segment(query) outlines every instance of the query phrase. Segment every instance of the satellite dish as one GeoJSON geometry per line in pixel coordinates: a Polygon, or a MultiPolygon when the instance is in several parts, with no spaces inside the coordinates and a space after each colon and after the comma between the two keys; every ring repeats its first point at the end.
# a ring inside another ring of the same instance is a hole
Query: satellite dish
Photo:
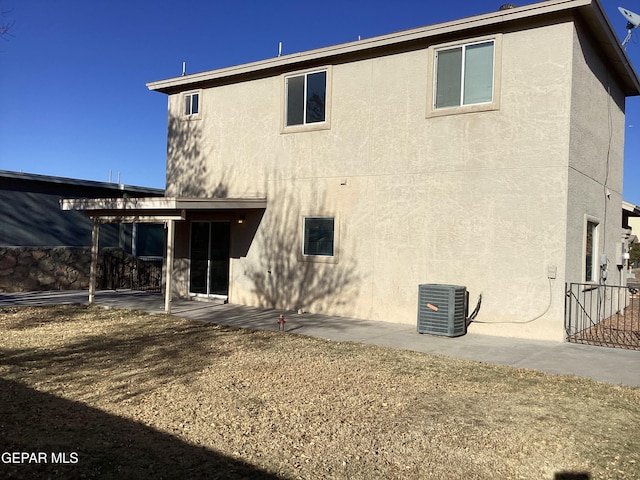
{"type": "Polygon", "coordinates": [[[624,17],[627,21],[627,25],[626,27],[628,31],[627,36],[622,43],[622,47],[624,48],[631,38],[633,30],[634,30],[640,26],[640,15],[630,11],[622,7],[618,7],[619,10],[624,17]]]}

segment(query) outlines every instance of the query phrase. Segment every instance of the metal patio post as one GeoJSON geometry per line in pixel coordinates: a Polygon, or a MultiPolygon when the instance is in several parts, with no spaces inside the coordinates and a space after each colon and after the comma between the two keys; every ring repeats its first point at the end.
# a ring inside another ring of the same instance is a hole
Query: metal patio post
{"type": "Polygon", "coordinates": [[[90,268],[89,289],[89,304],[94,304],[95,300],[96,281],[97,273],[98,248],[99,238],[99,222],[94,217],[93,222],[92,235],[91,258],[90,268]]]}
{"type": "Polygon", "coordinates": [[[172,286],[173,265],[174,251],[174,232],[175,220],[167,220],[167,245],[166,268],[165,291],[165,313],[171,314],[172,286]]]}

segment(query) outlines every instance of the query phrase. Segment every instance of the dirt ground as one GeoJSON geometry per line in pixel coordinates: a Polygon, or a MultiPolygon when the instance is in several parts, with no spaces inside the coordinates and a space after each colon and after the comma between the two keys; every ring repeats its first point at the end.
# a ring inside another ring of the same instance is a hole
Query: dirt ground
{"type": "Polygon", "coordinates": [[[360,344],[328,341],[286,333],[243,330],[162,316],[93,307],[63,306],[42,308],[3,308],[0,317],[0,478],[104,478],[108,479],[175,478],[531,479],[640,479],[640,389],[600,384],[593,381],[360,344]]]}

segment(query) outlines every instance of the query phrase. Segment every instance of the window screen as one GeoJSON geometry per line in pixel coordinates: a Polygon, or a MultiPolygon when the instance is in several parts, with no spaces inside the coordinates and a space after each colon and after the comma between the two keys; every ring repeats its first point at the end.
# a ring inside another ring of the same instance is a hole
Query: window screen
{"type": "Polygon", "coordinates": [[[291,77],[287,79],[287,125],[298,125],[303,124],[304,114],[304,90],[305,76],[298,76],[296,77],[291,77]]]}
{"type": "Polygon", "coordinates": [[[493,80],[493,42],[486,42],[484,43],[471,45],[466,48],[463,104],[467,105],[472,104],[490,102],[492,101],[493,80]]]}
{"type": "Polygon", "coordinates": [[[462,48],[456,48],[438,52],[437,57],[436,97],[436,108],[442,108],[460,105],[460,95],[462,84],[462,48]]]}

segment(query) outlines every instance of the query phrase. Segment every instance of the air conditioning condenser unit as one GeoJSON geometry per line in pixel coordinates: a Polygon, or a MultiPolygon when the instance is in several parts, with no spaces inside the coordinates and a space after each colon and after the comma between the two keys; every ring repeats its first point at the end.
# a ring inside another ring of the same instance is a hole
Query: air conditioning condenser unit
{"type": "Polygon", "coordinates": [[[422,333],[452,337],[460,336],[466,334],[467,328],[466,318],[467,304],[466,286],[435,284],[420,284],[419,288],[417,332],[422,333]]]}

